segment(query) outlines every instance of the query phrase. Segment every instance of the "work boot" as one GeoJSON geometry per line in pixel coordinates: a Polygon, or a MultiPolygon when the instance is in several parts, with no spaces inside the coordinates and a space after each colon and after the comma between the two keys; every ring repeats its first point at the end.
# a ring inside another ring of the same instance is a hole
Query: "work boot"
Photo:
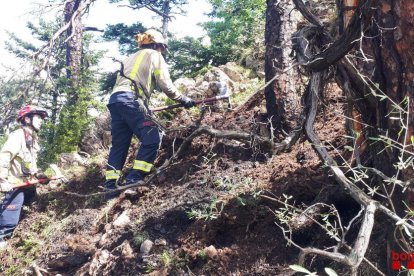
{"type": "Polygon", "coordinates": [[[125,184],[126,185],[139,184],[139,182],[142,182],[143,184],[144,177],[143,173],[141,171],[132,169],[129,173],[126,179],[125,184]]]}
{"type": "Polygon", "coordinates": [[[108,192],[110,193],[106,193],[104,196],[105,200],[109,200],[114,198],[118,196],[121,193],[118,191],[111,192],[108,191],[112,190],[116,190],[117,189],[116,184],[116,180],[107,180],[103,183],[102,187],[107,191],[104,192],[108,192]]]}

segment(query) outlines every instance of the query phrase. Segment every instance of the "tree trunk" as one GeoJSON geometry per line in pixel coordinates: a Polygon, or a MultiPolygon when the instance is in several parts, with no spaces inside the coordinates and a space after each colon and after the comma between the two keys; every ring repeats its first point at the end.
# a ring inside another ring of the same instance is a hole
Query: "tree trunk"
{"type": "MultiPolygon", "coordinates": [[[[408,121],[408,130],[406,134],[406,144],[411,143],[410,139],[413,135],[414,119],[412,112],[413,111],[414,77],[414,4],[413,0],[400,0],[398,1],[383,1],[381,10],[379,10],[379,19],[381,23],[380,27],[387,29],[383,38],[385,43],[380,49],[380,57],[383,61],[382,75],[385,77],[385,83],[387,94],[394,100],[399,103],[406,97],[409,99],[410,111],[408,121]]],[[[399,122],[390,121],[390,123],[393,127],[399,122]]]]}
{"type": "Polygon", "coordinates": [[[80,12],[78,10],[82,0],[73,0],[67,2],[65,6],[64,15],[65,23],[71,22],[70,26],[66,32],[67,36],[66,53],[67,73],[67,77],[71,83],[73,90],[73,95],[72,101],[76,102],[77,99],[76,90],[80,85],[81,64],[82,50],[82,24],[80,12]]]}
{"type": "Polygon", "coordinates": [[[266,104],[268,119],[271,120],[273,127],[277,130],[288,130],[292,128],[291,123],[295,122],[297,117],[300,113],[300,99],[299,92],[301,86],[298,81],[298,76],[296,70],[284,70],[292,65],[293,61],[289,56],[291,52],[290,46],[291,36],[296,30],[298,15],[296,11],[292,11],[294,7],[293,2],[286,0],[279,1],[275,0],[267,0],[265,34],[266,47],[265,58],[265,77],[266,83],[277,76],[265,89],[266,104]]]}
{"type": "Polygon", "coordinates": [[[162,7],[162,14],[163,12],[162,19],[162,26],[161,31],[164,37],[166,38],[168,34],[168,24],[170,20],[169,16],[171,11],[170,2],[169,0],[165,0],[162,7]]]}

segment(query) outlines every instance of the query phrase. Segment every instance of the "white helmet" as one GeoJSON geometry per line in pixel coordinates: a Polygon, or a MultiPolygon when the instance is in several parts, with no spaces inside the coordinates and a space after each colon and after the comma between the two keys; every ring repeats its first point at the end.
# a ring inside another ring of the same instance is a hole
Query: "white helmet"
{"type": "Polygon", "coordinates": [[[143,46],[141,45],[152,44],[161,44],[166,48],[167,48],[167,44],[166,41],[163,36],[160,32],[153,29],[150,29],[144,32],[145,33],[137,34],[135,37],[138,43],[139,47],[143,46]]]}

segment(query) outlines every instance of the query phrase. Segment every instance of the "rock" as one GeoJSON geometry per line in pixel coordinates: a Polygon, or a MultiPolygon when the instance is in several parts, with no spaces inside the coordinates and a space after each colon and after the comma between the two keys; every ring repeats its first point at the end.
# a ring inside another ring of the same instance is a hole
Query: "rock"
{"type": "Polygon", "coordinates": [[[140,248],[140,252],[142,256],[145,256],[149,254],[152,248],[154,243],[150,240],[146,239],[148,240],[146,240],[141,244],[140,248]]]}
{"type": "Polygon", "coordinates": [[[244,64],[246,68],[251,69],[253,70],[249,76],[247,77],[251,78],[255,77],[255,75],[259,77],[260,78],[264,78],[264,61],[260,59],[260,54],[259,57],[256,53],[252,53],[244,58],[244,64]]]}
{"type": "Polygon", "coordinates": [[[120,246],[115,249],[119,252],[120,252],[123,259],[134,259],[135,256],[134,255],[133,250],[130,244],[126,239],[120,246]]]}
{"type": "Polygon", "coordinates": [[[139,198],[139,194],[138,193],[135,189],[129,188],[130,189],[126,189],[124,193],[125,197],[129,199],[133,199],[134,200],[139,198]]]}
{"type": "Polygon", "coordinates": [[[188,91],[195,87],[196,83],[197,82],[193,79],[189,78],[180,78],[175,81],[174,80],[174,84],[179,91],[186,94],[188,91]]]}
{"type": "Polygon", "coordinates": [[[204,77],[204,81],[210,82],[215,81],[226,81],[231,79],[218,67],[213,67],[209,72],[208,71],[204,77]]]}
{"type": "Polygon", "coordinates": [[[109,224],[107,224],[104,226],[105,232],[109,233],[107,232],[111,232],[110,231],[112,228],[113,227],[109,224]]]}
{"type": "Polygon", "coordinates": [[[218,67],[223,70],[223,71],[232,81],[237,82],[241,82],[243,79],[243,75],[238,71],[242,71],[243,69],[242,67],[238,65],[234,62],[229,62],[225,65],[218,67]]]}
{"type": "Polygon", "coordinates": [[[217,259],[218,255],[218,252],[216,248],[212,245],[211,245],[208,247],[204,248],[204,251],[209,258],[214,260],[217,259]]]}
{"type": "Polygon", "coordinates": [[[90,154],[96,153],[100,150],[109,148],[111,144],[111,119],[109,111],[102,113],[97,116],[94,122],[86,132],[83,137],[81,142],[79,146],[80,150],[90,154]]]}
{"type": "Polygon", "coordinates": [[[111,255],[109,251],[105,249],[106,250],[100,250],[96,252],[92,259],[91,263],[89,267],[89,271],[90,275],[96,275],[95,273],[97,270],[98,272],[100,268],[109,262],[110,258],[111,255]]]}
{"type": "Polygon", "coordinates": [[[168,268],[162,268],[164,269],[154,271],[148,274],[148,276],[166,276],[170,275],[168,273],[168,268]]]}
{"type": "Polygon", "coordinates": [[[111,242],[111,240],[107,238],[111,235],[108,233],[104,233],[101,237],[98,243],[101,247],[111,242]]]}
{"type": "Polygon", "coordinates": [[[167,241],[165,239],[161,238],[162,239],[156,239],[155,241],[155,245],[160,246],[165,246],[167,245],[167,241]]]}
{"type": "Polygon", "coordinates": [[[86,165],[86,161],[77,153],[61,153],[59,162],[59,166],[63,168],[68,168],[74,165],[86,165]]]}
{"type": "Polygon", "coordinates": [[[130,223],[129,212],[128,210],[127,210],[123,212],[113,223],[114,226],[120,228],[124,227],[130,223]]]}

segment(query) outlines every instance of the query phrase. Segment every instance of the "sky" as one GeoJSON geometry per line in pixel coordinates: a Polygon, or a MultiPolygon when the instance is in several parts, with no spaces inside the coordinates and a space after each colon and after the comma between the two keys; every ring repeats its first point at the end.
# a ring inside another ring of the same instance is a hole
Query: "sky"
{"type": "MultiPolygon", "coordinates": [[[[4,48],[4,43],[8,38],[6,31],[15,33],[20,37],[24,39],[30,40],[30,32],[25,26],[28,21],[36,22],[39,16],[47,20],[54,18],[55,12],[51,12],[40,15],[33,15],[29,12],[34,9],[37,3],[44,4],[48,2],[47,0],[14,0],[9,2],[0,9],[0,73],[4,72],[4,68],[11,66],[16,67],[18,61],[9,53],[4,48]]],[[[131,24],[140,21],[147,27],[160,27],[160,20],[153,17],[153,13],[147,10],[135,11],[126,7],[119,7],[118,4],[109,4],[107,0],[96,0],[91,7],[89,15],[83,18],[84,25],[104,29],[107,24],[113,24],[120,23],[131,24]]],[[[207,21],[208,19],[205,13],[209,11],[210,7],[206,0],[189,0],[189,5],[185,8],[187,11],[187,16],[177,16],[170,25],[170,31],[176,34],[177,37],[190,36],[199,37],[205,34],[202,28],[196,24],[207,21]]],[[[107,59],[103,61],[102,67],[108,71],[112,70],[111,66],[113,62],[110,61],[112,57],[120,58],[116,43],[103,43],[95,45],[96,49],[106,49],[110,51],[106,55],[107,59]]]]}

